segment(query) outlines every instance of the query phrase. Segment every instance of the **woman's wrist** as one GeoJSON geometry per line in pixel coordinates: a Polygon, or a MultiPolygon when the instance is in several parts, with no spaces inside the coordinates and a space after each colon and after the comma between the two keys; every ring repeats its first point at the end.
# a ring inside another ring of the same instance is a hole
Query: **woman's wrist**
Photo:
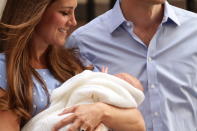
{"type": "Polygon", "coordinates": [[[101,116],[101,121],[103,124],[105,120],[106,121],[110,116],[110,110],[113,108],[111,106],[101,102],[98,102],[97,104],[98,108],[100,111],[102,115],[101,116]]]}

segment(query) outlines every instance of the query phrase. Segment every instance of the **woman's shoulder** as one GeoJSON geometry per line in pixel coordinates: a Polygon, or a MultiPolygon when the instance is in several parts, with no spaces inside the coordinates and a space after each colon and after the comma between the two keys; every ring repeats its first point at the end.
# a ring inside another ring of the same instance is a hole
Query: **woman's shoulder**
{"type": "Polygon", "coordinates": [[[5,54],[4,53],[0,53],[0,88],[6,89],[7,87],[6,73],[6,65],[5,54]]]}
{"type": "Polygon", "coordinates": [[[6,70],[6,61],[5,58],[6,60],[5,55],[4,53],[0,53],[0,74],[4,71],[6,70]]]}
{"type": "Polygon", "coordinates": [[[5,58],[6,60],[5,55],[4,53],[0,53],[0,64],[4,63],[5,65],[5,58]]]}

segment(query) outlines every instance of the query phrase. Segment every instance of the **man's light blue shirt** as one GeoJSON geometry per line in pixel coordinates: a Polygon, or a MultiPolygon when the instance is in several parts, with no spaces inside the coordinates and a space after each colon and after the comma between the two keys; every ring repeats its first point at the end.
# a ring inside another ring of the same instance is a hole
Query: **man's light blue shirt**
{"type": "Polygon", "coordinates": [[[146,98],[142,105],[139,108],[142,113],[146,123],[147,131],[197,131],[197,15],[191,12],[172,6],[165,2],[164,7],[164,16],[162,22],[158,28],[156,33],[150,42],[149,46],[147,46],[141,41],[139,37],[134,34],[133,30],[134,26],[132,22],[126,20],[123,15],[120,6],[119,1],[117,1],[113,9],[98,17],[86,25],[76,30],[72,35],[67,42],[67,47],[78,47],[82,56],[87,59],[87,63],[92,63],[95,67],[100,68],[103,66],[109,67],[109,73],[112,74],[123,72],[127,72],[138,78],[142,83],[144,87],[144,91],[146,98]]]}

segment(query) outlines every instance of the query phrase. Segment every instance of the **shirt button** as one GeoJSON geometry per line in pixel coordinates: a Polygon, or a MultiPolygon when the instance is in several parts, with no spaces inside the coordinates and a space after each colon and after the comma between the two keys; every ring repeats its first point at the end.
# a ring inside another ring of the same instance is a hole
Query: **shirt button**
{"type": "Polygon", "coordinates": [[[154,87],[155,89],[155,85],[153,84],[149,87],[153,89],[154,87]]]}
{"type": "Polygon", "coordinates": [[[35,110],[37,106],[35,105],[33,105],[33,107],[35,110]]]}
{"type": "Polygon", "coordinates": [[[49,94],[51,94],[52,90],[50,89],[48,89],[49,94]]]}
{"type": "Polygon", "coordinates": [[[131,23],[127,22],[126,24],[129,28],[131,25],[131,23]]]}
{"type": "Polygon", "coordinates": [[[45,99],[41,98],[41,102],[44,102],[44,100],[45,99]]]}
{"type": "Polygon", "coordinates": [[[159,114],[160,113],[156,112],[155,111],[154,116],[158,116],[159,114]]]}
{"type": "Polygon", "coordinates": [[[152,58],[150,57],[148,57],[148,62],[151,62],[152,60],[152,58]]]}
{"type": "Polygon", "coordinates": [[[36,96],[36,92],[33,92],[33,95],[36,96]]]}

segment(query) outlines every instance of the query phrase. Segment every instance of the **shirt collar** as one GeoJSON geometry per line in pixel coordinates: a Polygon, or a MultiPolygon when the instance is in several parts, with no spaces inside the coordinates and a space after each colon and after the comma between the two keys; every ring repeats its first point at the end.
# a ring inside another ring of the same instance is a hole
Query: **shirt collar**
{"type": "Polygon", "coordinates": [[[173,22],[174,23],[179,26],[180,24],[180,22],[176,14],[175,13],[175,12],[170,4],[166,1],[164,4],[164,16],[162,22],[163,23],[173,22]]]}
{"type": "MultiPolygon", "coordinates": [[[[118,27],[124,23],[127,23],[128,22],[123,15],[122,11],[120,7],[120,1],[122,0],[117,0],[113,8],[112,8],[110,17],[109,21],[110,25],[108,26],[110,26],[109,31],[110,29],[110,33],[113,33],[118,27]]],[[[164,16],[162,22],[163,23],[173,22],[174,23],[179,26],[180,25],[180,21],[178,19],[176,14],[175,13],[175,12],[170,4],[166,1],[164,4],[164,16]]]]}
{"type": "Polygon", "coordinates": [[[109,20],[110,24],[110,28],[108,29],[110,29],[110,33],[111,33],[117,29],[120,25],[126,21],[126,20],[123,15],[122,11],[120,7],[120,0],[117,0],[114,6],[111,11],[110,19],[109,20]]]}

